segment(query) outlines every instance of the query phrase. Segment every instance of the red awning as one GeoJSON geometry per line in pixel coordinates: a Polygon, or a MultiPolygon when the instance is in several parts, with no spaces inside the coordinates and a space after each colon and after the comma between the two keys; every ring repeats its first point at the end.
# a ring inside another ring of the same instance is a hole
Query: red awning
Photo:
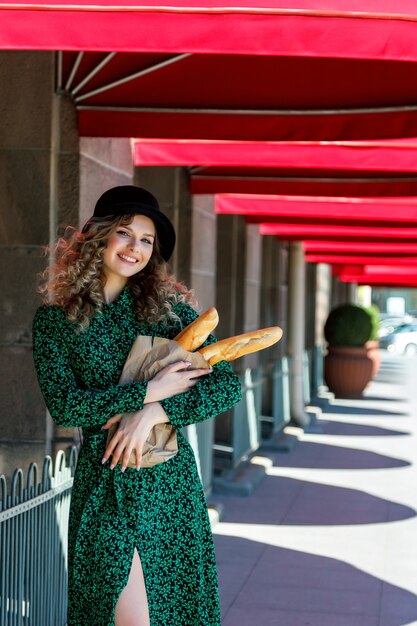
{"type": "Polygon", "coordinates": [[[365,249],[363,255],[351,254],[336,254],[338,253],[320,254],[310,253],[305,255],[306,262],[317,263],[324,263],[332,265],[336,264],[379,265],[383,264],[391,266],[393,268],[399,266],[415,266],[417,271],[417,256],[393,256],[387,255],[383,256],[377,255],[368,255],[365,249]]]}
{"type": "MultiPolygon", "coordinates": [[[[140,149],[142,163],[172,164],[174,159],[187,166],[217,168],[235,177],[221,189],[258,192],[256,196],[220,195],[215,199],[218,212],[243,214],[253,221],[304,223],[308,225],[416,226],[417,214],[416,140],[417,134],[417,3],[413,0],[367,0],[365,9],[363,0],[299,0],[294,8],[285,0],[172,0],[162,5],[155,0],[142,4],[134,0],[92,2],[88,0],[22,1],[0,2],[0,48],[8,50],[58,50],[58,90],[69,94],[77,107],[79,131],[82,136],[233,140],[227,145],[202,142],[191,144],[165,141],[164,152],[155,153],[157,142],[142,142],[148,153],[140,149]]],[[[341,263],[354,256],[346,247],[334,250],[310,249],[308,259],[326,258],[326,262],[341,263]]],[[[193,190],[203,188],[204,171],[193,171],[193,190]]],[[[370,250],[355,258],[355,263],[376,260],[370,250]]],[[[398,264],[385,248],[386,259],[398,264]]]]}
{"type": "Polygon", "coordinates": [[[88,0],[50,0],[46,2],[15,0],[0,3],[0,47],[10,49],[20,49],[161,52],[215,53],[300,56],[345,58],[348,51],[350,58],[366,59],[417,60],[417,42],[415,36],[417,9],[414,0],[368,0],[366,6],[359,0],[299,0],[293,9],[285,0],[174,0],[162,4],[154,0],[143,3],[132,0],[92,2],[88,0]]]}
{"type": "Polygon", "coordinates": [[[328,142],[324,141],[284,142],[265,141],[261,142],[166,139],[136,139],[134,143],[134,161],[136,166],[210,166],[256,168],[262,167],[275,168],[320,170],[382,172],[417,172],[417,138],[391,140],[345,141],[328,142]]]}
{"type": "Polygon", "coordinates": [[[265,223],[260,223],[260,233],[263,235],[274,235],[284,240],[295,240],[350,241],[373,242],[373,241],[386,242],[417,242],[417,228],[364,226],[329,225],[325,223],[317,224],[297,224],[289,222],[278,224],[265,223]]]}
{"type": "Polygon", "coordinates": [[[216,212],[222,214],[237,214],[255,217],[261,222],[274,221],[275,217],[291,219],[308,220],[313,221],[317,219],[330,220],[334,222],[350,220],[359,224],[362,222],[396,224],[417,222],[417,198],[413,197],[383,198],[346,198],[258,195],[230,194],[220,194],[215,196],[216,212]]]}
{"type": "MultiPolygon", "coordinates": [[[[386,274],[393,274],[393,266],[389,264],[383,264],[361,265],[353,264],[355,265],[335,265],[332,270],[334,275],[340,275],[347,274],[361,276],[380,276],[386,274]]],[[[409,265],[398,265],[396,268],[396,272],[398,276],[415,278],[417,275],[415,264],[409,265]]]]}
{"type": "Polygon", "coordinates": [[[294,9],[284,0],[267,1],[177,0],[161,4],[153,0],[143,4],[130,0],[101,2],[54,0],[47,2],[0,2],[0,49],[62,50],[58,87],[74,99],[78,112],[80,134],[84,136],[202,138],[249,140],[341,140],[408,137],[417,137],[417,39],[415,35],[417,12],[414,0],[375,0],[364,5],[358,0],[300,0],[294,9]]]}
{"type": "Polygon", "coordinates": [[[289,194],[304,195],[354,196],[415,195],[417,191],[417,158],[417,139],[350,141],[327,142],[323,141],[297,142],[262,142],[211,140],[149,139],[141,138],[134,141],[134,158],[136,166],[194,166],[191,170],[191,189],[193,193],[216,193],[289,194]]]}
{"type": "Polygon", "coordinates": [[[359,285],[365,285],[373,287],[396,288],[413,288],[417,287],[417,277],[412,278],[402,277],[394,273],[376,277],[370,277],[367,275],[358,277],[357,275],[342,275],[338,278],[343,282],[350,282],[359,285]]]}
{"type": "Polygon", "coordinates": [[[344,254],[373,255],[386,256],[395,255],[402,256],[417,255],[417,243],[379,242],[369,242],[364,246],[363,242],[351,241],[342,242],[328,241],[316,241],[305,241],[303,245],[306,254],[344,254]]]}
{"type": "Polygon", "coordinates": [[[415,62],[355,59],[346,47],[343,58],[326,58],[311,56],[257,56],[222,54],[191,54],[180,48],[173,54],[159,52],[127,53],[64,53],[61,87],[68,91],[75,102],[78,110],[80,134],[86,136],[118,136],[271,141],[354,140],[417,137],[417,72],[415,62]]]}
{"type": "Polygon", "coordinates": [[[285,195],[358,197],[395,196],[417,196],[417,177],[410,175],[397,173],[392,175],[380,172],[368,172],[323,170],[301,169],[244,168],[230,168],[198,167],[190,169],[190,189],[193,194],[218,194],[233,193],[285,195]]]}
{"type": "Polygon", "coordinates": [[[370,265],[358,266],[343,265],[334,267],[334,272],[341,281],[378,286],[390,286],[417,287],[417,268],[414,266],[398,266],[394,268],[388,265],[370,265]]]}

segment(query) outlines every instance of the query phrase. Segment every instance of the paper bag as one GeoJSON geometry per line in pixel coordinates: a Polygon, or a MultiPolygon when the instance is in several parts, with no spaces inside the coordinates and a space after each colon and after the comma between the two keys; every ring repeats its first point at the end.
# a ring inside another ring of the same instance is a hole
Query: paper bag
{"type": "MultiPolygon", "coordinates": [[[[176,341],[158,337],[144,336],[138,336],[133,344],[124,366],[120,379],[118,384],[125,384],[136,381],[150,380],[164,367],[177,361],[188,361],[192,363],[189,369],[208,368],[209,365],[199,352],[190,353],[181,348],[176,341]]],[[[153,427],[143,449],[141,467],[148,468],[168,460],[177,454],[178,448],[175,428],[170,423],[163,423],[153,427]]],[[[107,445],[118,428],[117,423],[108,430],[107,445]]],[[[136,467],[136,454],[133,450],[129,460],[128,467],[136,467]]]]}

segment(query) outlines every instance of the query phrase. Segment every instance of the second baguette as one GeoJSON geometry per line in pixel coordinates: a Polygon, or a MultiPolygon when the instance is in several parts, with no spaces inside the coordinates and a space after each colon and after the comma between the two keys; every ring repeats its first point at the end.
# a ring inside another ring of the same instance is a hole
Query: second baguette
{"type": "Polygon", "coordinates": [[[185,350],[189,352],[192,352],[202,345],[206,340],[209,335],[217,325],[219,321],[218,313],[215,307],[211,307],[192,322],[177,335],[174,340],[185,350]]]}
{"type": "Polygon", "coordinates": [[[270,327],[253,331],[247,333],[222,340],[204,347],[199,350],[200,353],[211,366],[222,360],[231,361],[244,355],[261,350],[270,346],[277,342],[281,339],[283,332],[281,328],[277,327],[270,327]]]}

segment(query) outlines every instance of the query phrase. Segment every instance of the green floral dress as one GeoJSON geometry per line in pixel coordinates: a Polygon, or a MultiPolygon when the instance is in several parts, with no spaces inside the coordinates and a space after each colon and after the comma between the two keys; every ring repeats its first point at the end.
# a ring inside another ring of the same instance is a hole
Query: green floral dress
{"type": "MultiPolygon", "coordinates": [[[[219,626],[220,618],[215,557],[205,498],[191,446],[178,431],[179,454],[167,462],[147,469],[127,468],[123,474],[120,464],[110,471],[110,461],[102,465],[107,435],[101,428],[110,416],[142,409],[147,381],[119,385],[118,381],[131,346],[138,334],[174,338],[182,328],[198,316],[190,306],[177,305],[175,310],[182,323],[174,322],[169,326],[140,324],[135,317],[134,300],[131,288],[127,285],[115,301],[104,305],[102,313],[94,316],[88,329],[77,335],[74,331],[75,326],[67,320],[63,309],[54,305],[42,305],[36,311],[33,323],[34,363],[44,400],[56,425],[83,428],[83,441],[74,478],[69,521],[68,564],[68,626],[113,626],[116,602],[127,583],[135,546],[141,558],[148,598],[151,626],[219,626]]],[[[179,429],[215,416],[236,404],[241,396],[240,383],[229,364],[223,361],[214,367],[213,373],[204,377],[190,390],[161,402],[172,424],[179,429]]],[[[208,344],[216,340],[211,335],[208,344]]]]}

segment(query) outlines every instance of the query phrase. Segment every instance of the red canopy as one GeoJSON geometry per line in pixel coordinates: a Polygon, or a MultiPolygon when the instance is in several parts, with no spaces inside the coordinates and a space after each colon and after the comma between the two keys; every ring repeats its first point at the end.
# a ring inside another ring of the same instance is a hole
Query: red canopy
{"type": "Polygon", "coordinates": [[[412,287],[417,287],[417,268],[414,266],[397,266],[394,268],[388,265],[370,265],[358,266],[343,265],[334,267],[334,272],[343,282],[352,282],[377,286],[412,287]]]}
{"type": "Polygon", "coordinates": [[[365,247],[363,242],[351,241],[342,242],[328,241],[316,241],[305,241],[303,245],[306,254],[333,254],[338,253],[343,254],[376,255],[384,257],[391,255],[406,256],[413,255],[417,255],[417,242],[413,243],[381,242],[368,242],[365,247]]]}
{"type": "Polygon", "coordinates": [[[417,170],[417,139],[350,141],[327,142],[323,141],[296,142],[203,140],[165,139],[147,139],[141,138],[134,141],[134,158],[136,166],[195,166],[191,171],[191,189],[193,193],[221,193],[280,194],[345,196],[376,196],[415,195],[417,191],[417,177],[413,176],[417,170]]]}
{"type": "Polygon", "coordinates": [[[285,240],[302,240],[306,241],[311,240],[334,241],[361,241],[363,247],[365,243],[376,241],[383,242],[417,242],[417,228],[409,227],[405,228],[401,227],[355,226],[348,226],[343,224],[335,225],[330,225],[325,223],[317,224],[299,224],[287,222],[281,224],[261,223],[260,224],[260,231],[262,235],[274,235],[285,240]]]}
{"type": "Polygon", "coordinates": [[[340,171],[307,169],[239,168],[198,167],[191,169],[190,187],[193,194],[214,194],[233,193],[285,195],[359,197],[374,196],[417,196],[417,177],[399,173],[391,175],[386,173],[374,172],[340,171]]]}
{"type": "Polygon", "coordinates": [[[318,263],[337,264],[378,265],[385,265],[394,268],[394,266],[415,266],[417,273],[417,256],[404,256],[385,254],[387,255],[375,255],[369,254],[364,250],[363,254],[331,253],[307,253],[305,259],[306,257],[307,262],[318,263]]]}
{"type": "Polygon", "coordinates": [[[229,194],[217,194],[215,198],[216,213],[237,214],[257,217],[262,222],[273,220],[275,216],[280,217],[316,220],[318,218],[336,221],[351,220],[358,223],[365,221],[373,223],[381,222],[392,223],[417,223],[417,198],[413,197],[385,198],[345,198],[289,196],[259,195],[229,194]]]}
{"type": "Polygon", "coordinates": [[[321,170],[396,172],[417,172],[417,138],[410,139],[326,142],[326,141],[283,142],[227,141],[167,139],[136,139],[134,143],[134,160],[136,166],[199,166],[242,167],[251,168],[262,167],[275,168],[321,170]]]}
{"type": "MultiPolygon", "coordinates": [[[[205,160],[190,154],[183,156],[185,165],[215,165],[235,177],[222,189],[272,193],[270,205],[263,194],[250,198],[221,196],[216,200],[219,212],[241,213],[260,221],[288,220],[310,224],[414,225],[417,221],[417,182],[414,154],[416,145],[396,139],[417,136],[417,42],[416,33],[417,7],[415,0],[367,0],[366,9],[362,0],[298,0],[296,9],[288,6],[287,0],[172,0],[162,6],[155,0],[142,4],[134,0],[92,2],[60,0],[24,2],[20,0],[0,3],[0,49],[59,50],[58,88],[72,96],[77,109],[80,135],[90,136],[190,138],[266,142],[262,145],[205,146],[205,160]],[[391,139],[396,142],[353,145],[352,140],[391,139]],[[295,144],[334,140],[351,144],[295,144]]],[[[202,172],[194,172],[194,183],[202,186],[202,172]]]]}
{"type": "Polygon", "coordinates": [[[411,137],[417,136],[417,82],[416,78],[417,42],[415,31],[417,12],[415,1],[377,0],[364,4],[359,0],[302,0],[292,9],[285,0],[228,0],[177,0],[161,4],[154,0],[141,4],[133,0],[100,2],[53,0],[49,2],[0,2],[0,49],[63,50],[59,88],[68,92],[75,100],[79,116],[79,133],[84,136],[203,138],[261,140],[330,140],[411,137]]]}
{"type": "Polygon", "coordinates": [[[50,0],[46,2],[16,0],[0,3],[0,46],[9,49],[82,50],[109,51],[216,53],[328,57],[345,58],[348,50],[350,58],[370,59],[417,60],[417,50],[414,23],[417,19],[417,10],[413,0],[375,0],[366,2],[366,10],[361,0],[299,0],[296,8],[290,8],[285,0],[171,0],[162,5],[155,0],[142,3],[132,0],[92,2],[88,0],[50,0]]]}

